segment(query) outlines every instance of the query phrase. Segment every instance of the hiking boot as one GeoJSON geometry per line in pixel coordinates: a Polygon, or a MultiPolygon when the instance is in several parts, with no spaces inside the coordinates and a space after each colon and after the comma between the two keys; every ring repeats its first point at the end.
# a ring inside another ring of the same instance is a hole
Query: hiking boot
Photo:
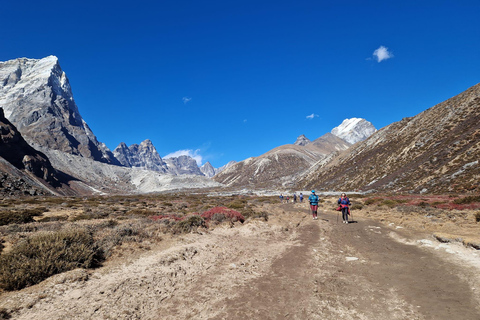
{"type": "Polygon", "coordinates": [[[344,222],[347,224],[350,222],[346,221],[344,222]]]}

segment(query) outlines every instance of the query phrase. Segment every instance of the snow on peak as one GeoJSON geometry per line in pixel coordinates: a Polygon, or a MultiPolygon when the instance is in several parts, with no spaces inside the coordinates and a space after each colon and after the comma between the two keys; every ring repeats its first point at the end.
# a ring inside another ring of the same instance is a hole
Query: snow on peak
{"type": "Polygon", "coordinates": [[[345,119],[339,126],[332,129],[331,133],[336,136],[352,144],[366,139],[375,132],[377,131],[375,127],[368,121],[364,119],[360,118],[353,118],[349,119],[345,119]]]}

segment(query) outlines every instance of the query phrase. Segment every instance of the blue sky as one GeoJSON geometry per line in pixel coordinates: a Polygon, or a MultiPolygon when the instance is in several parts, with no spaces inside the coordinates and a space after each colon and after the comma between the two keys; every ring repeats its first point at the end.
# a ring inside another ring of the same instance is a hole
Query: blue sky
{"type": "Polygon", "coordinates": [[[1,1],[0,62],[21,57],[35,58],[56,55],[68,77],[80,112],[99,140],[113,150],[121,141],[130,145],[150,138],[161,156],[186,149],[204,162],[209,160],[216,168],[232,160],[239,161],[262,154],[275,147],[293,142],[301,133],[313,140],[328,132],[347,118],[358,117],[367,119],[379,129],[391,123],[416,114],[459,93],[480,82],[480,1],[280,1],[181,1],[56,1],[1,1]]]}

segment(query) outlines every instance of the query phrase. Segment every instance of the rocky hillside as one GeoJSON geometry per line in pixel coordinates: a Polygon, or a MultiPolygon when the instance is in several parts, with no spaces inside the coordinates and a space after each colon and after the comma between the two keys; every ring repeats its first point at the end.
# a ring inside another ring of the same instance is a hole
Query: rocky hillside
{"type": "Polygon", "coordinates": [[[307,169],[315,163],[329,154],[335,151],[348,149],[350,144],[339,138],[329,133],[305,145],[292,144],[278,147],[258,157],[253,157],[237,163],[212,178],[216,181],[232,187],[263,188],[284,187],[291,186],[296,179],[297,175],[307,169]]]}
{"type": "Polygon", "coordinates": [[[39,60],[33,59],[21,58],[0,63],[0,107],[4,107],[5,115],[17,128],[27,142],[34,147],[40,146],[93,159],[97,161],[113,164],[119,164],[110,151],[104,144],[98,142],[95,136],[81,116],[76,105],[67,76],[60,67],[57,57],[51,56],[39,60]]]}
{"type": "Polygon", "coordinates": [[[1,161],[0,168],[0,193],[4,195],[21,195],[52,194],[68,192],[68,188],[61,180],[67,178],[55,170],[46,156],[33,148],[26,142],[13,124],[5,118],[4,113],[2,108],[0,108],[0,157],[1,161]]]}
{"type": "Polygon", "coordinates": [[[328,162],[320,163],[297,184],[298,188],[314,188],[322,190],[386,190],[402,192],[480,192],[479,184],[480,170],[479,162],[480,154],[480,83],[464,92],[417,115],[392,124],[380,130],[364,141],[357,144],[336,158],[328,162]]]}

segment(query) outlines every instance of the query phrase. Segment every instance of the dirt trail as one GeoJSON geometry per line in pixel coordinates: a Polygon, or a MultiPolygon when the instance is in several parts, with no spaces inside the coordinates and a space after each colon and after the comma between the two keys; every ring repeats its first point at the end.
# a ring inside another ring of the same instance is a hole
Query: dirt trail
{"type": "Polygon", "coordinates": [[[274,208],[269,223],[256,220],[234,228],[221,227],[207,233],[186,235],[180,242],[169,248],[158,248],[135,261],[89,272],[78,270],[53,277],[42,284],[0,297],[0,306],[12,311],[13,319],[260,319],[480,319],[479,296],[476,290],[480,290],[478,275],[480,264],[478,252],[471,251],[471,264],[461,265],[453,254],[420,245],[423,235],[408,232],[365,219],[346,225],[336,221],[337,216],[320,213],[320,220],[312,220],[305,206],[288,204],[274,208]]]}

